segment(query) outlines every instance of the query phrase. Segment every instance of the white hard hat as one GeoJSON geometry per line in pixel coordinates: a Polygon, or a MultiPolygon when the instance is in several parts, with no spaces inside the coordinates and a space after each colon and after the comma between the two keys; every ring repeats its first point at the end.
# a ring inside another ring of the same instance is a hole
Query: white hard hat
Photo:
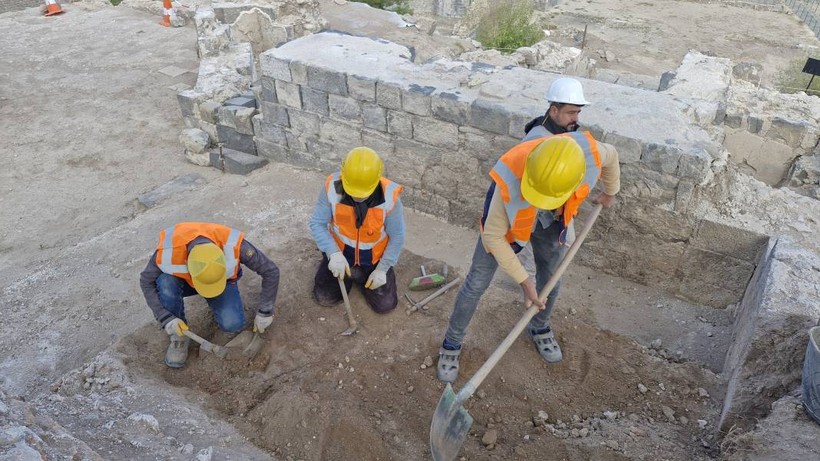
{"type": "Polygon", "coordinates": [[[549,102],[562,103],[582,106],[590,104],[584,97],[582,85],[579,81],[573,78],[564,77],[556,80],[552,83],[545,95],[546,100],[549,102]]]}

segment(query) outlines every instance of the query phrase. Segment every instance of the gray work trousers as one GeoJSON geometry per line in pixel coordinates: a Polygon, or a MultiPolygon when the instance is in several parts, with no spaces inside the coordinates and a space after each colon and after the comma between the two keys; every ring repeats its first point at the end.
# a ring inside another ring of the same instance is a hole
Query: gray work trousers
{"type": "MultiPolygon", "coordinates": [[[[470,269],[457,295],[453,312],[450,317],[448,328],[444,338],[453,344],[461,344],[466,333],[467,328],[477,308],[479,300],[490,284],[499,265],[492,255],[486,252],[479,237],[474,253],[470,269]]],[[[568,250],[568,246],[559,243],[559,235],[564,227],[556,220],[545,229],[539,220],[530,236],[536,270],[536,288],[539,293],[553,274],[568,250]]],[[[560,284],[560,279],[547,298],[545,309],[537,313],[532,319],[528,327],[533,330],[540,330],[549,326],[549,319],[558,295],[560,284]]]]}

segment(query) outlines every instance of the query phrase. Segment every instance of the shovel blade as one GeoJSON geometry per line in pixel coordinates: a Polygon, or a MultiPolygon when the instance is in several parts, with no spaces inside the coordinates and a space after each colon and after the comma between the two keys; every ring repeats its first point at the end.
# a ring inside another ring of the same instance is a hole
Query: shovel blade
{"type": "Polygon", "coordinates": [[[259,333],[254,333],[253,338],[249,344],[242,350],[242,355],[250,359],[254,358],[259,352],[264,344],[264,340],[259,333]]]}
{"type": "Polygon", "coordinates": [[[453,390],[451,384],[448,383],[441,397],[433,417],[430,432],[430,444],[432,456],[435,461],[451,461],[455,459],[466,437],[473,422],[473,419],[458,400],[457,395],[453,390]]]}
{"type": "Polygon", "coordinates": [[[250,343],[252,343],[254,336],[250,331],[246,330],[241,332],[228,342],[225,346],[227,348],[243,349],[249,346],[250,343]]]}
{"type": "Polygon", "coordinates": [[[354,334],[358,331],[358,327],[356,326],[351,326],[340,334],[340,335],[345,336],[350,336],[354,334]]]}

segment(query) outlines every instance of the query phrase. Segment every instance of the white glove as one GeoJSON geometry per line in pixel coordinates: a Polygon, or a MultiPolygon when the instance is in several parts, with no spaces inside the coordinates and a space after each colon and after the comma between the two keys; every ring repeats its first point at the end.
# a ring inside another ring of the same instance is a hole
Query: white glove
{"type": "Polygon", "coordinates": [[[254,320],[254,332],[256,333],[263,334],[267,328],[271,325],[273,319],[273,315],[264,315],[257,313],[254,320]]]}
{"type": "Polygon", "coordinates": [[[180,336],[184,336],[184,331],[189,329],[185,322],[178,318],[174,318],[174,319],[168,322],[164,327],[164,329],[169,336],[177,335],[180,336]]]}
{"type": "Polygon", "coordinates": [[[379,288],[386,284],[387,280],[387,272],[376,268],[370,275],[364,287],[374,290],[379,288]]]}
{"type": "Polygon", "coordinates": [[[336,252],[330,255],[329,261],[328,268],[335,278],[343,279],[345,275],[350,275],[350,269],[347,261],[342,252],[336,252]]]}

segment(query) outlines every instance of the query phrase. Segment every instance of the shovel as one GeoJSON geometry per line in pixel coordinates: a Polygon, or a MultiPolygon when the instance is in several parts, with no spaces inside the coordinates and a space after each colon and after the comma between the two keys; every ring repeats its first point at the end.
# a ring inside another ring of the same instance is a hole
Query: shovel
{"type": "Polygon", "coordinates": [[[349,324],[349,328],[341,333],[342,336],[350,336],[354,334],[358,331],[358,325],[353,316],[352,310],[350,304],[347,292],[346,287],[342,278],[339,278],[339,283],[340,289],[342,294],[347,315],[349,324]]]}
{"type": "MultiPolygon", "coordinates": [[[[449,461],[455,459],[472,424],[473,419],[462,404],[471,397],[478,387],[520,334],[526,327],[531,319],[538,311],[537,306],[533,306],[528,302],[528,309],[509,334],[476,373],[457,394],[453,390],[452,385],[448,383],[435,411],[431,425],[430,434],[430,443],[432,456],[435,461],[449,461]]],[[[553,275],[540,292],[539,298],[543,303],[571,261],[600,213],[602,205],[598,204],[593,209],[584,226],[553,275]]]]}
{"type": "Polygon", "coordinates": [[[224,359],[227,353],[227,349],[221,346],[212,343],[208,341],[196,334],[187,329],[183,331],[184,335],[192,339],[199,344],[201,349],[212,353],[220,359],[224,359]]]}
{"type": "MultiPolygon", "coordinates": [[[[261,334],[254,330],[253,332],[247,330],[240,333],[225,345],[226,348],[232,351],[238,351],[241,347],[241,355],[249,359],[253,359],[259,352],[264,344],[264,339],[261,334]]],[[[231,357],[234,357],[232,353],[231,357]]]]}

